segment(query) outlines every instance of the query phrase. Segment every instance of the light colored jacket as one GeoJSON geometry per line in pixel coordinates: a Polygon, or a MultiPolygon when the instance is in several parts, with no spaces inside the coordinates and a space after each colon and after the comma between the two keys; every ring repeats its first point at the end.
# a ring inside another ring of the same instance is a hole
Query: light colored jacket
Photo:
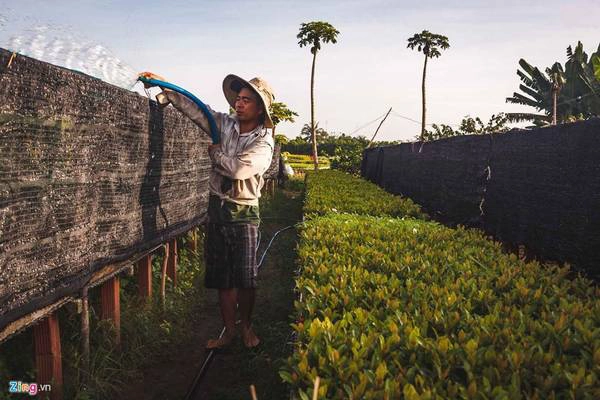
{"type": "MultiPolygon", "coordinates": [[[[239,122],[236,116],[232,116],[224,113],[216,112],[209,108],[215,120],[220,136],[220,150],[214,150],[209,153],[213,165],[209,180],[209,192],[224,200],[243,205],[257,205],[264,182],[263,175],[270,166],[274,147],[274,142],[271,134],[261,125],[249,133],[240,133],[239,122]]],[[[196,104],[183,95],[169,90],[163,91],[171,104],[198,125],[208,135],[208,124],[205,116],[196,104]]]]}

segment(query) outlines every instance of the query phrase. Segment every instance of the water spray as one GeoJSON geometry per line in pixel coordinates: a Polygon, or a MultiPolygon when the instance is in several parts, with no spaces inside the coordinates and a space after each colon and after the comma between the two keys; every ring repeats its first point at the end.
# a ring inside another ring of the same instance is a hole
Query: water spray
{"type": "Polygon", "coordinates": [[[84,73],[125,89],[131,90],[137,81],[137,74],[136,70],[118,58],[105,46],[74,33],[70,27],[46,23],[42,23],[35,18],[11,16],[9,9],[0,9],[0,47],[19,55],[28,56],[55,65],[84,73]]]}

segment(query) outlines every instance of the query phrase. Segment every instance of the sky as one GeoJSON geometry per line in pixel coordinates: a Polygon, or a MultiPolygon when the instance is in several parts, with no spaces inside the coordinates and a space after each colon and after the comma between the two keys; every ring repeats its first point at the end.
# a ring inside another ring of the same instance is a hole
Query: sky
{"type": "Polygon", "coordinates": [[[409,1],[367,0],[241,1],[60,1],[0,0],[0,48],[16,37],[26,37],[36,26],[47,25],[55,34],[100,45],[123,63],[126,71],[151,71],[188,90],[215,109],[224,111],[228,109],[221,87],[223,78],[230,72],[250,80],[254,75],[266,79],[274,90],[276,98],[298,113],[295,123],[281,123],[276,130],[291,138],[297,136],[305,123],[310,123],[310,70],[312,58],[309,48],[299,48],[296,36],[302,22],[327,21],[340,32],[337,44],[324,44],[317,56],[315,88],[316,119],[328,132],[372,136],[381,118],[391,106],[394,110],[382,126],[377,138],[381,140],[412,140],[420,131],[423,54],[407,48],[407,38],[424,30],[448,36],[450,47],[439,57],[429,61],[427,71],[427,122],[457,126],[466,114],[486,120],[500,112],[532,112],[530,108],[506,103],[505,99],[518,90],[519,80],[516,73],[520,57],[543,69],[558,61],[565,63],[567,46],[582,42],[588,55],[596,50],[600,41],[600,0],[547,1],[445,1],[431,0],[409,1]]]}

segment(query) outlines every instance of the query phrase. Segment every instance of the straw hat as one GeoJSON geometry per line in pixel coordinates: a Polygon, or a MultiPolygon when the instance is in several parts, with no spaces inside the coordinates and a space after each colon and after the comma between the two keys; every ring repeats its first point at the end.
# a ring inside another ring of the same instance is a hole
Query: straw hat
{"type": "Polygon", "coordinates": [[[223,89],[225,97],[232,108],[235,108],[235,101],[240,90],[244,87],[246,87],[254,91],[262,101],[265,109],[265,119],[264,128],[273,128],[273,123],[270,114],[270,108],[275,98],[272,90],[268,83],[264,79],[257,77],[247,81],[235,75],[231,74],[226,76],[223,82],[223,89]]]}

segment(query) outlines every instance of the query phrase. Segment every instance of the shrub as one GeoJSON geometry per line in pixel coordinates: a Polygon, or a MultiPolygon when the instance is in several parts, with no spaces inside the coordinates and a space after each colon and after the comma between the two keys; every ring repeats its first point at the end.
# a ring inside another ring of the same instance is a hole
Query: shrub
{"type": "Polygon", "coordinates": [[[396,217],[409,216],[423,219],[428,218],[412,200],[392,195],[375,185],[363,179],[338,171],[330,170],[328,171],[309,171],[306,178],[306,198],[304,208],[305,216],[320,215],[330,212],[351,213],[378,216],[387,216],[396,217]]]}
{"type": "Polygon", "coordinates": [[[337,169],[353,175],[360,176],[361,168],[363,158],[364,146],[354,146],[352,147],[337,147],[335,150],[335,155],[332,159],[331,166],[333,169],[337,169]]]}
{"type": "Polygon", "coordinates": [[[299,263],[304,270],[296,283],[302,299],[294,304],[300,321],[293,326],[298,335],[297,349],[280,373],[302,400],[309,398],[314,378],[321,376],[319,398],[351,398],[356,399],[403,398],[412,399],[479,398],[509,399],[524,398],[600,398],[600,291],[583,279],[564,279],[568,270],[522,262],[515,256],[502,253],[500,245],[486,239],[479,231],[447,228],[433,222],[330,214],[307,221],[302,231],[299,249],[299,263]]]}

